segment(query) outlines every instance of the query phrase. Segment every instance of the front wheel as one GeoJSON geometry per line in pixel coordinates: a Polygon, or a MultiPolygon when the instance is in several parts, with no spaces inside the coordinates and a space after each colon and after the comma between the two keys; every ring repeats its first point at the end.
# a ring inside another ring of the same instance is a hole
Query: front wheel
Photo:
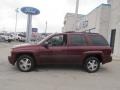
{"type": "Polygon", "coordinates": [[[24,55],[20,56],[17,60],[17,64],[16,64],[19,70],[23,72],[27,72],[31,71],[34,67],[34,61],[32,57],[27,55],[24,55]]]}
{"type": "Polygon", "coordinates": [[[87,72],[92,73],[98,71],[100,67],[100,62],[98,58],[94,57],[91,57],[87,58],[84,64],[84,68],[85,68],[87,72]]]}

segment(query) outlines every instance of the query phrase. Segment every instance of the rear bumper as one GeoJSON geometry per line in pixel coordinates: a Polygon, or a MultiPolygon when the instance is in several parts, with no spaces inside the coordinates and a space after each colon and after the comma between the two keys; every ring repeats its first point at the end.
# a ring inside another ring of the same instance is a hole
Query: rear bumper
{"type": "Polygon", "coordinates": [[[107,56],[109,57],[105,57],[102,63],[105,64],[111,62],[112,62],[112,56],[107,56]]]}
{"type": "Polygon", "coordinates": [[[14,65],[15,63],[12,57],[13,56],[8,56],[8,60],[10,64],[14,65]]]}

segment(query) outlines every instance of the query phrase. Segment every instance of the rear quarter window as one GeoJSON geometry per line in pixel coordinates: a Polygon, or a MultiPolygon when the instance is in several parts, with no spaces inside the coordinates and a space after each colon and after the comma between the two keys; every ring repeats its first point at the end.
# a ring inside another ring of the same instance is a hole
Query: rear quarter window
{"type": "Polygon", "coordinates": [[[86,45],[86,41],[84,36],[79,34],[71,34],[69,38],[70,42],[70,45],[75,46],[81,46],[86,45]]]}
{"type": "Polygon", "coordinates": [[[108,46],[108,43],[106,39],[99,35],[89,35],[89,38],[92,44],[92,45],[99,46],[108,46]]]}

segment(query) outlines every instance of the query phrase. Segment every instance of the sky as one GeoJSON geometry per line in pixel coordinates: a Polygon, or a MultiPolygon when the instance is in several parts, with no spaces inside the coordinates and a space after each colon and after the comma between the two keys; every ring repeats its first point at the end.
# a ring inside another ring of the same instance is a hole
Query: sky
{"type": "MultiPolygon", "coordinates": [[[[34,28],[38,28],[39,32],[43,33],[45,32],[45,28],[46,22],[47,20],[48,25],[47,32],[50,33],[57,32],[61,32],[62,27],[64,26],[63,21],[64,23],[64,18],[67,12],[68,13],[74,13],[75,11],[76,0],[0,0],[0,31],[7,31],[14,32],[15,30],[16,12],[15,13],[16,8],[19,8],[18,16],[17,27],[17,32],[25,32],[27,27],[27,15],[21,12],[21,8],[27,6],[35,7],[36,8],[40,10],[40,14],[38,15],[33,16],[32,23],[32,27],[34,28]]],[[[104,3],[106,4],[107,2],[107,0],[80,0],[79,3],[79,14],[87,14],[95,8],[101,4],[104,3]]]]}

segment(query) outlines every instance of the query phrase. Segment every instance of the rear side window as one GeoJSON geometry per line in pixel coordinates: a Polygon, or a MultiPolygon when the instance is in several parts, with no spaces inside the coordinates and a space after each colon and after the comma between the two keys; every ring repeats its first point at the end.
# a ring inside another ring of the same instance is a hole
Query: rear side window
{"type": "Polygon", "coordinates": [[[105,40],[102,36],[96,35],[89,35],[90,39],[92,44],[98,46],[108,46],[108,44],[107,40],[105,40]]]}
{"type": "Polygon", "coordinates": [[[71,35],[70,36],[70,44],[73,46],[81,46],[86,44],[85,39],[83,35],[75,34],[71,35]]]}

